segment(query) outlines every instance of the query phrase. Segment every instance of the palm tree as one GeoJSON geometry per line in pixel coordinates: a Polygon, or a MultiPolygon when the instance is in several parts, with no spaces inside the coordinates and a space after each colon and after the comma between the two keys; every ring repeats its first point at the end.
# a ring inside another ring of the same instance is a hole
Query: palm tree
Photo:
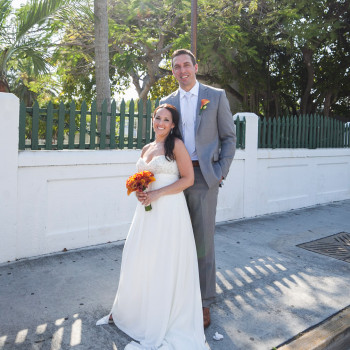
{"type": "Polygon", "coordinates": [[[4,64],[3,62],[5,58],[7,55],[7,50],[5,46],[3,46],[3,39],[6,33],[6,25],[5,27],[6,20],[9,15],[11,11],[11,1],[7,0],[0,0],[0,50],[1,48],[0,57],[0,92],[5,92],[9,91],[8,84],[2,68],[4,64]]]}
{"type": "Polygon", "coordinates": [[[48,71],[48,49],[50,45],[50,39],[55,32],[51,26],[55,15],[66,14],[70,11],[74,10],[74,1],[68,0],[31,0],[15,12],[12,11],[11,4],[11,0],[0,0],[0,92],[10,92],[10,85],[8,81],[9,71],[20,71],[24,69],[22,62],[31,62],[34,74],[40,74],[48,71]]]}
{"type": "Polygon", "coordinates": [[[99,109],[104,100],[107,99],[108,106],[110,104],[110,96],[111,94],[110,90],[109,73],[109,59],[108,36],[108,23],[107,0],[94,0],[94,18],[95,40],[95,55],[96,77],[97,104],[99,109]]]}
{"type": "MultiPolygon", "coordinates": [[[[109,76],[109,59],[108,36],[108,21],[107,0],[94,0],[94,20],[95,42],[95,68],[96,82],[97,106],[100,111],[104,99],[107,102],[108,110],[110,109],[111,101],[111,94],[109,76]]],[[[109,136],[110,133],[110,118],[107,118],[107,129],[106,131],[109,136]]],[[[98,117],[98,129],[100,130],[101,119],[98,117]]]]}

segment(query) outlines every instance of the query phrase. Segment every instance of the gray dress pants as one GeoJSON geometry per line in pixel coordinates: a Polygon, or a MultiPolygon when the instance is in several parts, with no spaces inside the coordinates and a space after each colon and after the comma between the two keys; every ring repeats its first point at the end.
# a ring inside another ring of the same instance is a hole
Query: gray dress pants
{"type": "Polygon", "coordinates": [[[215,225],[215,221],[218,193],[219,185],[209,188],[205,180],[199,167],[194,167],[195,180],[194,185],[188,188],[184,191],[192,223],[197,252],[202,302],[203,307],[209,307],[212,302],[215,301],[216,291],[216,275],[215,252],[214,241],[215,225]]]}

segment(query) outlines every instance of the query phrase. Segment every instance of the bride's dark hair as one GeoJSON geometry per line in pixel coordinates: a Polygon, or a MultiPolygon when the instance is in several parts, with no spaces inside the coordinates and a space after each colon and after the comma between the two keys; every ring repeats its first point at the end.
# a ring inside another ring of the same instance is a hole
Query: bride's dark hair
{"type": "Polygon", "coordinates": [[[164,108],[171,112],[172,118],[172,122],[174,123],[174,127],[169,133],[164,143],[165,156],[168,161],[175,160],[174,150],[175,142],[175,138],[182,140],[182,137],[179,128],[179,122],[180,118],[179,114],[177,110],[173,105],[164,103],[166,104],[159,105],[154,111],[153,115],[153,119],[159,109],[164,108]]]}

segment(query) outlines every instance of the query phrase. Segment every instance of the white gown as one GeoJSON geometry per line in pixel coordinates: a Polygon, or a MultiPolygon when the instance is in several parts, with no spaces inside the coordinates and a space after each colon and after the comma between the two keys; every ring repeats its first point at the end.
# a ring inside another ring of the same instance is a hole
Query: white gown
{"type": "MultiPolygon", "coordinates": [[[[114,321],[118,328],[140,343],[132,342],[126,346],[125,350],[139,349],[150,350],[207,350],[203,326],[203,319],[196,250],[191,223],[184,195],[183,192],[177,194],[163,196],[152,204],[152,210],[147,212],[142,204],[138,203],[126,241],[123,252],[119,285],[115,300],[111,312],[114,321]]],[[[141,157],[137,163],[138,171],[148,170],[154,173],[156,181],[150,184],[150,190],[160,188],[175,182],[179,177],[179,172],[175,161],[168,162],[164,155],[155,157],[147,164],[141,157]]],[[[97,322],[98,325],[108,323],[108,315],[97,322]]]]}

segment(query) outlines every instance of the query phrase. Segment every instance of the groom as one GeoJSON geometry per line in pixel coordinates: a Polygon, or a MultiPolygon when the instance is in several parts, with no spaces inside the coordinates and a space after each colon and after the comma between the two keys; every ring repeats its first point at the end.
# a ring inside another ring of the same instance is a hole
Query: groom
{"type": "Polygon", "coordinates": [[[191,157],[195,175],[195,181],[193,186],[185,190],[185,194],[192,222],[197,251],[203,311],[204,328],[208,327],[210,323],[210,305],[215,299],[216,291],[216,273],[214,243],[215,219],[218,194],[219,187],[222,181],[227,175],[235,153],[236,139],[233,117],[224,90],[218,89],[198,83],[196,76],[198,69],[195,56],[190,50],[181,49],[175,51],[172,56],[172,72],[179,84],[179,89],[160,101],[160,103],[168,103],[174,105],[180,113],[181,117],[179,125],[186,147],[191,157]]]}

